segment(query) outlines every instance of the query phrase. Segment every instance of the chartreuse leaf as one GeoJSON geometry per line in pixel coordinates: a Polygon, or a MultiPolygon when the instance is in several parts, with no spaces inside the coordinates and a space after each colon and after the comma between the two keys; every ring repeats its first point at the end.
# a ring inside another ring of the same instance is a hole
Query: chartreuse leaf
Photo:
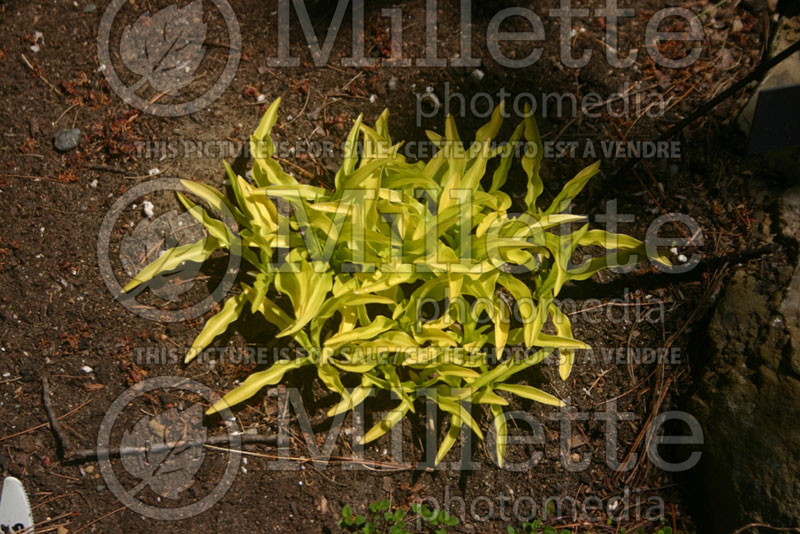
{"type": "Polygon", "coordinates": [[[392,328],[396,323],[387,317],[379,316],[373,322],[366,326],[360,327],[341,333],[335,335],[325,341],[324,347],[336,348],[356,340],[366,340],[374,337],[392,328]]]}
{"type": "Polygon", "coordinates": [[[328,414],[329,418],[353,409],[363,402],[367,398],[369,397],[373,390],[373,386],[365,383],[355,388],[350,392],[349,399],[345,398],[335,406],[329,410],[328,414]]]}
{"type": "Polygon", "coordinates": [[[536,202],[543,189],[543,183],[540,176],[541,163],[543,158],[544,153],[540,133],[529,104],[525,105],[525,117],[523,121],[524,135],[527,145],[522,157],[522,166],[528,178],[528,183],[525,201],[529,212],[537,212],[536,202]]]}
{"type": "Polygon", "coordinates": [[[203,329],[193,342],[191,347],[185,357],[185,363],[189,363],[215,338],[226,331],[229,325],[239,317],[247,301],[247,297],[243,292],[228,299],[225,303],[221,311],[208,320],[203,329]]]}
{"type": "Polygon", "coordinates": [[[254,158],[265,158],[271,156],[274,152],[274,145],[270,136],[271,131],[277,120],[278,110],[282,99],[278,97],[271,104],[263,116],[257,128],[251,136],[251,153],[254,158]]]}
{"type": "MultiPolygon", "coordinates": [[[[556,330],[561,337],[570,339],[573,337],[572,333],[571,324],[569,319],[554,303],[550,305],[550,310],[556,330]]],[[[559,374],[562,380],[566,380],[570,373],[574,363],[575,355],[575,349],[564,347],[559,347],[559,351],[561,358],[559,364],[559,374]]]]}
{"type": "Polygon", "coordinates": [[[361,438],[360,443],[365,444],[375,440],[387,433],[391,430],[391,428],[401,421],[410,408],[408,404],[404,402],[389,412],[361,438]]]}
{"type": "Polygon", "coordinates": [[[495,384],[495,388],[501,391],[505,391],[521,397],[536,401],[542,403],[554,406],[561,407],[565,405],[561,400],[535,387],[525,385],[501,383],[502,384],[495,384]]]}
{"type": "Polygon", "coordinates": [[[265,386],[278,384],[287,372],[304,366],[310,363],[308,357],[304,357],[293,360],[283,360],[276,363],[266,370],[252,373],[241,385],[225,395],[222,399],[216,402],[206,413],[211,415],[236,405],[250,398],[256,394],[265,386]]]}
{"type": "Polygon", "coordinates": [[[435,396],[435,401],[441,409],[460,419],[463,423],[467,424],[480,439],[483,439],[483,435],[479,427],[469,412],[457,398],[445,395],[440,392],[435,396]]]}
{"type": "Polygon", "coordinates": [[[275,277],[275,286],[278,291],[288,296],[292,303],[295,313],[295,319],[293,323],[278,334],[278,337],[288,336],[298,331],[312,320],[322,305],[327,294],[331,289],[333,274],[328,271],[318,273],[310,263],[298,255],[294,255],[290,260],[292,262],[283,269],[279,270],[275,277]]]}
{"type": "Polygon", "coordinates": [[[438,449],[435,459],[435,465],[438,465],[445,457],[455,443],[460,433],[462,424],[463,424],[461,420],[458,416],[452,416],[449,429],[438,449]]]}
{"type": "Polygon", "coordinates": [[[335,185],[337,191],[341,191],[345,179],[352,175],[359,158],[358,153],[358,136],[363,118],[363,115],[359,115],[354,124],[349,134],[344,146],[344,154],[342,166],[335,176],[335,185]]]}
{"type": "Polygon", "coordinates": [[[562,191],[558,194],[544,214],[552,214],[562,212],[568,208],[570,203],[580,192],[589,180],[599,172],[600,162],[598,161],[582,170],[562,188],[562,191]]]}
{"type": "Polygon", "coordinates": [[[501,406],[497,404],[492,404],[490,407],[490,411],[493,419],[493,423],[496,435],[495,439],[496,451],[498,466],[502,468],[504,464],[505,454],[507,446],[507,422],[506,417],[501,406]]]}
{"type": "Polygon", "coordinates": [[[498,192],[507,180],[509,170],[513,161],[513,157],[524,128],[524,124],[520,124],[515,130],[509,140],[503,148],[500,157],[500,161],[496,169],[493,174],[492,181],[489,192],[492,193],[498,192]]]}
{"type": "Polygon", "coordinates": [[[163,253],[155,260],[144,268],[123,288],[123,292],[128,292],[141,284],[150,280],[159,274],[171,271],[175,269],[185,262],[190,261],[199,263],[204,261],[216,250],[221,247],[220,241],[212,236],[209,236],[194,243],[180,246],[169,249],[163,253]]]}
{"type": "MultiPolygon", "coordinates": [[[[239,227],[234,229],[182,194],[178,198],[209,234],[205,239],[166,251],[126,286],[126,291],[186,261],[204,262],[216,249],[243,256],[250,265],[240,288],[203,327],[186,357],[191,360],[234,322],[247,306],[277,328],[278,343],[294,341],[304,353],[255,372],[210,408],[210,414],[245,401],[264,387],[284,381],[287,371],[313,365],[319,381],[338,398],[328,413],[333,416],[352,410],[374,392],[392,391],[401,401],[362,438],[365,443],[380,438],[415,408],[417,391],[435,391],[438,408],[451,416],[450,427],[435,456],[438,464],[452,449],[465,425],[482,439],[482,430],[470,413],[467,403],[487,405],[493,417],[498,461],[502,466],[506,449],[508,393],[560,407],[561,400],[535,387],[512,383],[514,378],[558,349],[562,356],[558,373],[566,380],[573,364],[575,351],[588,346],[573,337],[572,326],[553,301],[565,283],[584,280],[599,270],[648,259],[642,242],[629,236],[590,229],[585,218],[564,212],[598,170],[597,163],[581,171],[562,188],[545,212],[537,206],[544,189],[541,174],[543,150],[540,132],[530,113],[516,128],[506,146],[495,141],[502,124],[503,106],[497,107],[466,150],[452,115],[446,118],[444,135],[426,132],[437,151],[429,160],[409,163],[389,135],[387,110],[369,127],[359,115],[346,140],[342,164],[335,175],[333,187],[303,184],[282,169],[271,133],[277,121],[279,100],[269,107],[249,141],[253,160],[252,180],[238,175],[224,162],[232,194],[227,195],[199,182],[183,181],[186,190],[216,213],[233,216],[239,227]],[[524,215],[509,215],[511,197],[503,191],[523,137],[530,149],[520,159],[527,185],[524,215]],[[606,251],[573,265],[578,247],[602,248],[606,251]],[[499,361],[486,360],[487,343],[504,354],[499,361]],[[518,312],[522,325],[511,329],[511,312],[518,312]],[[557,332],[542,332],[550,317],[557,332]],[[585,225],[571,232],[573,222],[585,225]]],[[[349,526],[369,531],[367,519],[347,509],[342,519],[349,526]]],[[[426,515],[440,531],[455,518],[438,512],[426,515]]],[[[389,513],[394,531],[405,531],[402,512],[389,513]]]]}
{"type": "Polygon", "coordinates": [[[240,210],[234,207],[228,199],[220,192],[214,188],[202,183],[190,180],[181,180],[181,184],[191,193],[197,196],[203,200],[213,209],[220,213],[229,213],[240,223],[245,223],[247,219],[243,215],[240,210]]]}
{"type": "Polygon", "coordinates": [[[226,247],[230,247],[231,242],[236,239],[226,224],[219,220],[209,216],[207,212],[201,207],[193,203],[184,194],[177,193],[178,198],[187,210],[197,221],[201,223],[206,230],[226,247]]]}

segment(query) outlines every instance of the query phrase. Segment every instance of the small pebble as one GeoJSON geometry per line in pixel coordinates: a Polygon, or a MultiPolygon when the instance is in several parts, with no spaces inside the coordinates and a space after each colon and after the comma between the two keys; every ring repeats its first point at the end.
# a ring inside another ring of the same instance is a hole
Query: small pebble
{"type": "Polygon", "coordinates": [[[98,493],[104,491],[106,488],[106,486],[102,484],[100,484],[96,486],[96,490],[98,493]]]}
{"type": "Polygon", "coordinates": [[[397,88],[397,84],[398,82],[396,77],[393,76],[389,78],[388,85],[389,90],[393,91],[397,88]]]}
{"type": "Polygon", "coordinates": [[[685,255],[682,254],[678,256],[678,260],[683,263],[685,263],[689,260],[688,259],[685,255]]]}
{"type": "Polygon", "coordinates": [[[476,69],[472,71],[471,76],[475,81],[480,81],[484,78],[485,74],[482,70],[478,69],[476,69]]]}
{"type": "Polygon", "coordinates": [[[85,374],[90,374],[94,371],[93,370],[91,367],[87,366],[83,366],[81,369],[81,371],[85,374]]]}
{"type": "Polygon", "coordinates": [[[156,175],[160,173],[160,170],[157,168],[153,168],[148,171],[148,175],[151,176],[152,176],[156,175]]]}
{"type": "Polygon", "coordinates": [[[67,152],[75,148],[79,145],[82,133],[80,129],[76,128],[68,129],[66,128],[59,131],[54,138],[54,144],[56,149],[61,152],[67,152]]]}
{"type": "Polygon", "coordinates": [[[91,181],[89,185],[92,188],[96,188],[98,184],[98,181],[99,180],[95,179],[91,181]]]}
{"type": "Polygon", "coordinates": [[[375,94],[371,94],[369,98],[369,102],[371,103],[375,103],[377,99],[377,97],[375,94]]]}
{"type": "Polygon", "coordinates": [[[263,103],[267,99],[266,95],[262,94],[259,94],[256,99],[257,102],[259,103],[263,103]]]}
{"type": "Polygon", "coordinates": [[[94,12],[97,8],[98,7],[94,4],[87,4],[83,9],[83,10],[85,13],[89,13],[94,12]]]}
{"type": "Polygon", "coordinates": [[[152,219],[154,215],[154,205],[149,201],[145,200],[142,204],[142,208],[144,213],[147,218],[152,219]]]}

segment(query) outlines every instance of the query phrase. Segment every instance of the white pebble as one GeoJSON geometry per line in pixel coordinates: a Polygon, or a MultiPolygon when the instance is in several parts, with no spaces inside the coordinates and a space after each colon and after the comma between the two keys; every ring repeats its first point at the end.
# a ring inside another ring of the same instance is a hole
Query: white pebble
{"type": "Polygon", "coordinates": [[[90,367],[85,365],[85,366],[82,367],[81,370],[84,374],[91,374],[93,371],[94,370],[90,367]]]}
{"type": "Polygon", "coordinates": [[[258,103],[262,103],[262,102],[266,101],[267,96],[263,94],[259,94],[256,99],[258,103]]]}
{"type": "Polygon", "coordinates": [[[397,87],[397,78],[393,76],[389,78],[388,85],[389,90],[394,91],[397,87]]]}
{"type": "Polygon", "coordinates": [[[688,260],[688,258],[684,255],[682,254],[678,256],[678,260],[683,263],[687,262],[688,260]]]}
{"type": "Polygon", "coordinates": [[[377,97],[375,94],[371,94],[369,98],[369,102],[371,103],[375,103],[377,99],[377,97]]]}
{"type": "Polygon", "coordinates": [[[475,81],[480,81],[484,78],[485,74],[482,70],[478,69],[476,69],[472,71],[471,76],[475,81]]]}
{"type": "Polygon", "coordinates": [[[677,247],[672,247],[671,249],[670,247],[670,251],[673,255],[677,255],[678,254],[678,250],[677,247]]]}
{"type": "Polygon", "coordinates": [[[89,185],[92,188],[96,188],[98,184],[98,181],[99,180],[95,179],[91,181],[89,185]]]}
{"type": "Polygon", "coordinates": [[[153,168],[148,171],[148,175],[152,176],[156,175],[160,173],[160,170],[157,168],[153,168]]]}
{"type": "Polygon", "coordinates": [[[145,200],[142,205],[143,211],[144,213],[147,218],[152,219],[154,215],[154,205],[149,201],[145,200]]]}

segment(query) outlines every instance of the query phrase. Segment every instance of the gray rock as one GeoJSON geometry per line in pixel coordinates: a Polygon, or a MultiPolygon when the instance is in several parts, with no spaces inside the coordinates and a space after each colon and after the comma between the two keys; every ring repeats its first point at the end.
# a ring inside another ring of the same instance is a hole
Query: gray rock
{"type": "MultiPolygon", "coordinates": [[[[768,281],[742,270],[734,274],[718,304],[708,328],[710,358],[700,384],[687,409],[699,420],[704,432],[705,445],[698,475],[707,516],[703,518],[710,532],[728,533],[750,522],[762,522],[778,526],[795,526],[800,524],[800,430],[797,419],[800,412],[800,264],[782,271],[781,280],[790,279],[787,284],[768,281]]],[[[783,235],[797,239],[797,226],[799,222],[800,191],[790,191],[781,198],[779,217],[783,235]]]]}
{"type": "MultiPolygon", "coordinates": [[[[759,94],[762,90],[800,84],[800,53],[796,53],[769,71],[765,76],[748,102],[738,118],[738,124],[745,133],[749,134],[759,94]]],[[[773,57],[795,42],[800,36],[800,17],[782,17],[779,21],[775,30],[775,35],[770,46],[769,57],[773,57]]]]}
{"type": "Polygon", "coordinates": [[[95,4],[87,4],[83,9],[84,12],[86,13],[90,13],[95,11],[97,7],[95,4]]]}
{"type": "Polygon", "coordinates": [[[787,239],[800,243],[800,186],[794,186],[782,194],[778,200],[778,221],[780,225],[782,235],[787,239]]]}
{"type": "Polygon", "coordinates": [[[75,148],[79,145],[82,133],[80,129],[77,128],[67,129],[66,128],[59,131],[54,138],[54,144],[56,149],[61,152],[67,152],[75,148]]]}

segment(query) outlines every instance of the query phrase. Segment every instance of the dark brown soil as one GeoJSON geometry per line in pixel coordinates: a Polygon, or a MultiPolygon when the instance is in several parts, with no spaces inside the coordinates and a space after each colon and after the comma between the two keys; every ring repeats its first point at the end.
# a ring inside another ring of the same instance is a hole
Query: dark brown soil
{"type": "MultiPolygon", "coordinates": [[[[537,449],[545,454],[535,467],[519,472],[497,470],[481,442],[473,444],[474,471],[409,469],[397,473],[299,462],[296,470],[273,470],[271,459],[252,457],[222,501],[200,515],[181,521],[152,521],[124,508],[106,487],[95,463],[63,465],[43,410],[40,376],[49,376],[55,409],[60,415],[79,408],[62,422],[76,448],[95,447],[99,423],[117,395],[146,376],[190,376],[223,394],[248,375],[252,366],[199,362],[186,366],[148,364],[136,359],[136,347],[186,347],[201,328],[198,320],[168,324],[146,321],[116,302],[104,284],[97,262],[97,242],[102,220],[115,201],[157,167],[163,176],[197,179],[222,188],[220,154],[160,157],[159,141],[221,140],[234,147],[245,141],[273,97],[284,98],[275,141],[328,140],[340,144],[359,112],[369,124],[387,106],[394,139],[422,140],[425,127],[442,131],[443,113],[415,126],[416,93],[431,87],[441,97],[446,85],[469,96],[478,91],[610,93],[639,82],[675,99],[669,113],[657,119],[632,113],[620,118],[540,118],[541,133],[549,140],[653,140],[674,121],[748,73],[760,60],[768,30],[766,16],[742,5],[721,8],[716,24],[707,23],[703,54],[694,67],[657,73],[644,52],[644,25],[648,16],[671,2],[636,2],[637,16],[625,24],[619,47],[641,49],[636,68],[610,69],[603,56],[601,20],[589,18],[577,41],[595,51],[591,63],[580,71],[561,66],[558,59],[558,21],[544,14],[558,2],[536,3],[547,33],[542,59],[528,69],[507,69],[492,62],[484,41],[489,20],[503,5],[474,9],[474,56],[482,59],[485,78],[476,81],[470,68],[342,68],[337,58],[350,53],[349,11],[327,68],[313,66],[297,21],[293,19],[292,50],[302,61],[301,67],[267,67],[265,59],[277,53],[277,2],[231,1],[241,26],[243,58],[234,81],[220,99],[192,116],[160,119],[123,104],[99,70],[96,35],[105,2],[85,13],[86,1],[0,1],[1,136],[0,149],[0,469],[24,481],[38,523],[54,517],[71,532],[129,533],[134,532],[334,532],[342,504],[361,510],[371,502],[390,496],[399,507],[421,498],[463,498],[485,517],[485,496],[494,502],[495,517],[484,519],[461,515],[463,532],[504,532],[508,521],[499,515],[499,499],[530,496],[539,504],[545,496],[608,499],[631,491],[630,506],[654,497],[663,500],[667,523],[681,532],[693,532],[691,476],[674,477],[651,466],[639,439],[649,416],[678,407],[704,360],[702,328],[719,289],[738,263],[755,262],[767,271],[784,260],[785,251],[771,244],[769,210],[782,179],[759,159],[745,157],[746,140],[731,123],[746,94],[730,99],[683,133],[680,159],[651,159],[619,177],[614,174],[625,160],[604,160],[602,174],[579,198],[574,213],[602,214],[606,200],[618,199],[620,212],[637,216],[620,230],[642,238],[650,222],[663,213],[680,212],[695,218],[703,229],[702,264],[685,275],[664,275],[647,266],[626,275],[600,275],[583,286],[566,287],[564,294],[583,306],[589,298],[600,298],[595,322],[574,314],[576,335],[597,349],[581,356],[568,382],[560,381],[552,361],[538,367],[529,377],[582,412],[599,412],[614,398],[617,411],[635,414],[619,427],[619,459],[634,451],[641,460],[633,471],[617,474],[604,463],[604,422],[578,419],[569,454],[592,454],[591,468],[572,474],[559,463],[559,422],[547,418],[551,411],[533,403],[517,402],[514,407],[534,415],[546,427],[544,447],[511,446],[509,459],[521,461],[537,449]],[[679,354],[674,364],[604,362],[601,348],[667,347],[679,354]],[[623,298],[627,287],[628,302],[663,301],[663,321],[650,322],[608,302],[623,298]],[[52,141],[57,130],[75,125],[84,133],[78,150],[57,154],[52,141]],[[737,62],[721,66],[723,47],[735,51],[737,62]],[[37,30],[45,36],[38,53],[31,50],[37,30]],[[744,29],[730,30],[737,17],[744,29]]],[[[287,379],[286,386],[300,388],[315,429],[323,435],[329,402],[311,374],[298,373],[287,379]]],[[[384,455],[388,438],[367,447],[366,457],[389,465],[424,460],[419,421],[404,428],[403,459],[384,455]]],[[[425,45],[424,1],[403,2],[405,55],[420,58],[425,45]]],[[[276,400],[265,395],[236,413],[243,427],[268,434],[277,430],[276,400]]],[[[330,184],[338,159],[297,154],[285,157],[296,174],[312,184],[330,184]]],[[[439,2],[440,57],[458,54],[458,1],[439,2]]],[[[385,53],[388,45],[379,33],[389,27],[379,10],[394,4],[367,1],[365,39],[370,55],[385,53]]],[[[592,158],[566,157],[545,162],[546,195],[550,195],[592,158]]],[[[227,455],[210,451],[184,503],[207,493],[221,476],[227,455]]],[[[217,42],[201,66],[214,79],[226,61],[225,32],[219,21],[209,20],[209,39],[217,42]]],[[[308,7],[319,36],[325,32],[336,4],[319,1],[308,7]]],[[[215,344],[258,344],[275,332],[253,334],[253,323],[215,344]]],[[[140,408],[157,413],[189,399],[153,394],[140,408]]],[[[312,455],[294,423],[291,456],[312,455]]],[[[125,12],[156,11],[169,2],[139,0],[125,12]]],[[[469,115],[457,120],[464,137],[485,121],[469,115]]],[[[142,210],[127,210],[116,228],[142,222],[142,210]]],[[[157,211],[178,207],[170,195],[152,196],[157,211]]],[[[341,437],[332,455],[350,457],[351,439],[341,437]]],[[[519,175],[509,183],[517,203],[525,193],[519,175]]],[[[659,523],[629,520],[622,526],[653,530],[659,523]]],[[[379,398],[367,407],[367,425],[385,403],[379,398]]],[[[618,532],[600,512],[596,531],[618,532]]],[[[698,13],[711,4],[686,1],[685,5],[698,13]]],[[[273,447],[247,446],[259,454],[276,454],[273,447]]],[[[602,6],[602,2],[579,0],[573,6],[602,6]]],[[[514,45],[517,58],[530,53],[524,45],[514,45]]],[[[573,518],[561,517],[550,522],[568,526],[573,518]]],[[[513,118],[499,137],[507,138],[513,118]]],[[[208,431],[220,433],[218,421],[208,431]]],[[[154,493],[141,497],[155,503],[154,493]]]]}

